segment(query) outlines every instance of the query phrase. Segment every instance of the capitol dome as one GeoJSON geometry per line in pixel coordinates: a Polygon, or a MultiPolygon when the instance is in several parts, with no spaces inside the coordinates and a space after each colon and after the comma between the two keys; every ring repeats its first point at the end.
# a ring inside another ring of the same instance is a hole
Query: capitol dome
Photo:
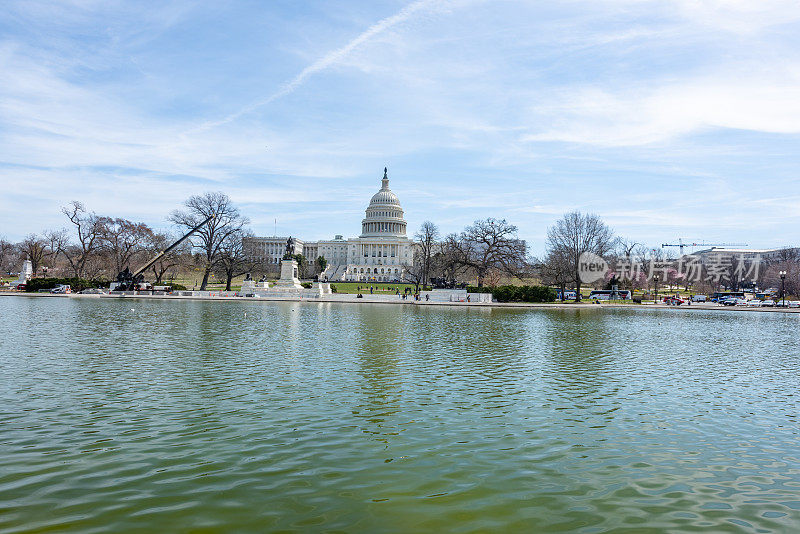
{"type": "Polygon", "coordinates": [[[371,199],[369,205],[365,211],[365,217],[362,221],[362,232],[361,237],[383,236],[406,237],[406,222],[403,216],[403,211],[399,199],[389,188],[388,171],[385,167],[381,188],[371,199]]]}

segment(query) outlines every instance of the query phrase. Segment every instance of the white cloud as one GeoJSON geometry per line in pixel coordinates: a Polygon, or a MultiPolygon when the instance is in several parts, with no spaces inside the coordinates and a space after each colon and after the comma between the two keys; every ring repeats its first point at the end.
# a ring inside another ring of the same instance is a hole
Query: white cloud
{"type": "Polygon", "coordinates": [[[668,141],[687,134],[713,128],[743,129],[762,132],[792,134],[800,133],[800,79],[793,79],[790,65],[780,77],[773,73],[768,74],[753,66],[753,75],[746,79],[725,75],[685,80],[637,90],[633,88],[619,88],[615,91],[592,87],[570,88],[561,95],[552,95],[552,100],[531,110],[531,118],[543,117],[541,123],[550,125],[547,130],[522,136],[523,141],[557,141],[593,144],[603,146],[634,146],[668,141]]]}
{"type": "Polygon", "coordinates": [[[737,33],[752,34],[773,26],[792,23],[800,20],[800,4],[793,0],[672,0],[680,14],[691,23],[725,30],[737,33]]]}

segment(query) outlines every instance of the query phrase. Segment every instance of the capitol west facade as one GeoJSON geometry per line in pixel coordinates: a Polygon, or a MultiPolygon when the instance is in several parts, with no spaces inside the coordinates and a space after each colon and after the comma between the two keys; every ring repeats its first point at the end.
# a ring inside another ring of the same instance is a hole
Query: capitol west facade
{"type": "MultiPolygon", "coordinates": [[[[337,234],[334,239],[311,242],[295,238],[295,252],[304,255],[310,264],[322,255],[329,262],[326,270],[320,274],[320,280],[337,281],[372,281],[383,282],[402,281],[405,267],[413,262],[413,242],[407,236],[407,225],[399,199],[390,189],[387,168],[384,173],[380,190],[373,195],[366,209],[360,237],[345,239],[337,234]]],[[[250,256],[262,258],[269,264],[280,265],[288,237],[254,237],[245,239],[244,244],[250,256]]]]}

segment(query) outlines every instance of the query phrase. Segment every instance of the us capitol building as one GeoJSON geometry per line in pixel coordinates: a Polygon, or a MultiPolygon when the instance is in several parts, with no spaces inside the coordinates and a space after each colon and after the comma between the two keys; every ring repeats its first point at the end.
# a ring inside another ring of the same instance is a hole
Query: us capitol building
{"type": "MultiPolygon", "coordinates": [[[[319,275],[320,280],[335,281],[376,281],[381,282],[402,281],[405,265],[411,265],[413,258],[413,242],[406,236],[407,226],[399,199],[390,189],[388,175],[385,167],[380,190],[373,195],[366,209],[360,237],[346,239],[337,234],[334,239],[312,242],[294,238],[295,252],[304,256],[311,265],[321,255],[329,262],[324,272],[319,275]]],[[[280,266],[288,237],[247,237],[242,243],[250,256],[264,259],[268,265],[280,266]]]]}

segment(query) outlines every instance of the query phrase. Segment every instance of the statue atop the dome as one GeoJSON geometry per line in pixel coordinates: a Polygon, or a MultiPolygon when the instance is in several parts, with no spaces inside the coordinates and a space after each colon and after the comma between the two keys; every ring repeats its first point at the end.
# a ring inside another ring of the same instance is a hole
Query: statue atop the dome
{"type": "Polygon", "coordinates": [[[381,191],[387,191],[388,189],[388,185],[389,181],[388,176],[388,170],[386,166],[384,169],[384,175],[382,179],[382,184],[381,191]]]}

